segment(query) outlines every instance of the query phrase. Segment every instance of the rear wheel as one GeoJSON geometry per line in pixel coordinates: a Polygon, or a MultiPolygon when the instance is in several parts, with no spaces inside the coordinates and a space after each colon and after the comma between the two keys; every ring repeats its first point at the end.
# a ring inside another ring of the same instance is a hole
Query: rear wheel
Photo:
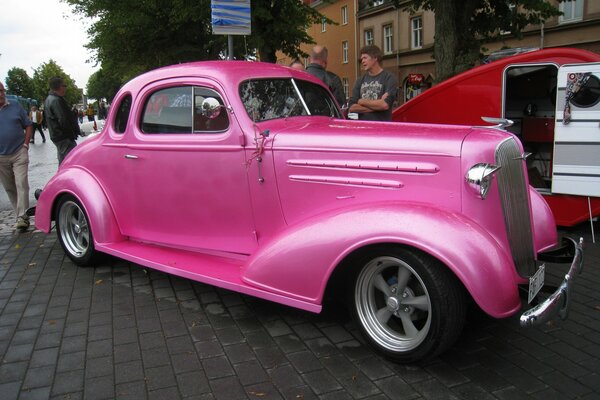
{"type": "Polygon", "coordinates": [[[59,201],[55,217],[58,237],[61,245],[66,253],[73,262],[81,266],[89,265],[98,260],[99,253],[94,248],[92,232],[90,226],[88,217],[79,202],[74,198],[70,196],[65,196],[59,201]]]}
{"type": "Polygon", "coordinates": [[[360,260],[355,271],[351,293],[351,311],[362,332],[370,344],[386,356],[400,362],[413,362],[434,357],[452,345],[461,333],[465,318],[465,301],[463,289],[449,270],[435,259],[416,251],[400,248],[381,248],[360,260]]]}

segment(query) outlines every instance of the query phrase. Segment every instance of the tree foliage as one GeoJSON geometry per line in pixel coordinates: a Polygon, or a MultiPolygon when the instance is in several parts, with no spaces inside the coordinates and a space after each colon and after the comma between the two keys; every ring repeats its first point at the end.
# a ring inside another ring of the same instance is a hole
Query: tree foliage
{"type": "Polygon", "coordinates": [[[12,67],[7,73],[5,81],[7,91],[13,94],[21,96],[28,98],[34,98],[34,93],[32,80],[24,69],[16,67],[12,67]]]}
{"type": "Polygon", "coordinates": [[[34,98],[41,102],[47,97],[49,90],[48,82],[50,78],[57,76],[62,77],[67,87],[65,99],[70,104],[76,104],[82,101],[82,90],[77,87],[74,80],[67,74],[63,70],[55,61],[51,59],[47,62],[42,64],[36,69],[35,68],[32,81],[34,89],[34,98]]]}
{"type": "Polygon", "coordinates": [[[91,75],[87,83],[86,92],[88,97],[96,99],[107,99],[109,104],[118,91],[121,85],[121,81],[113,75],[107,73],[103,68],[91,75]]]}
{"type": "MultiPolygon", "coordinates": [[[[432,10],[435,14],[434,57],[436,61],[436,81],[441,81],[474,66],[480,58],[481,46],[487,42],[498,38],[501,32],[510,32],[520,38],[525,26],[540,24],[550,17],[561,14],[557,8],[553,6],[546,0],[413,0],[408,8],[414,11],[419,9],[432,10]]],[[[395,6],[406,7],[405,1],[394,0],[395,6]]]]}
{"type": "MultiPolygon", "coordinates": [[[[141,73],[157,67],[184,62],[224,58],[227,51],[227,36],[213,35],[211,24],[211,0],[64,0],[81,16],[94,20],[88,32],[90,39],[87,47],[95,53],[95,61],[101,64],[104,75],[112,75],[122,83],[141,73]]],[[[251,0],[252,20],[252,33],[249,37],[234,36],[234,53],[237,59],[252,55],[257,48],[262,61],[276,62],[275,53],[280,50],[291,56],[302,54],[300,43],[312,43],[312,39],[306,34],[306,27],[321,21],[322,17],[317,11],[297,0],[251,0]]]]}
{"type": "MultiPolygon", "coordinates": [[[[318,10],[297,0],[274,1],[270,0],[252,0],[252,34],[249,40],[250,44],[258,50],[261,61],[276,62],[276,52],[280,51],[293,58],[306,55],[300,48],[300,44],[314,44],[314,40],[308,35],[307,30],[311,25],[321,23],[325,17],[318,10]]],[[[331,19],[325,18],[328,24],[335,23],[331,19]]]]}

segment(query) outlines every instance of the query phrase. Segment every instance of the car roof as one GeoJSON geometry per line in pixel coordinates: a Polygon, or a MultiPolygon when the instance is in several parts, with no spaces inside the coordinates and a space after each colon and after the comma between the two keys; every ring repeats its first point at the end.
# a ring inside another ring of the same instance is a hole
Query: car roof
{"type": "Polygon", "coordinates": [[[135,87],[140,87],[150,82],[158,80],[187,76],[196,77],[210,77],[222,83],[226,83],[237,86],[240,82],[250,79],[275,78],[288,78],[293,77],[320,83],[322,82],[306,72],[297,70],[277,64],[261,62],[241,61],[234,60],[232,61],[204,61],[185,63],[167,66],[147,72],[133,79],[123,86],[124,89],[132,89],[135,87]]]}

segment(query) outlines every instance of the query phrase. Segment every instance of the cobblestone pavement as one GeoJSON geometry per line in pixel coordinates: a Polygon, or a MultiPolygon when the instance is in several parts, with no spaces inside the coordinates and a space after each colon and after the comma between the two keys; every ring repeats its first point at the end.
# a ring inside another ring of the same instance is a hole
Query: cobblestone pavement
{"type": "Polygon", "coordinates": [[[586,238],[586,268],[579,278],[570,320],[528,330],[519,329],[516,317],[498,321],[477,313],[471,317],[458,343],[444,355],[425,364],[400,365],[384,360],[363,344],[355,327],[342,310],[329,310],[316,315],[149,270],[114,258],[97,268],[76,268],[62,251],[55,234],[47,235],[32,230],[19,234],[13,232],[14,215],[0,212],[0,399],[226,399],[545,399],[600,399],[600,244],[591,244],[589,224],[569,232],[586,238]]]}

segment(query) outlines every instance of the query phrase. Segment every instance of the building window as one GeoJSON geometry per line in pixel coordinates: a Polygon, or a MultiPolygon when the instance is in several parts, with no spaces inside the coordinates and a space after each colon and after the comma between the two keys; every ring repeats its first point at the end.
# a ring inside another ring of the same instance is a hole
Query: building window
{"type": "Polygon", "coordinates": [[[421,17],[418,17],[411,19],[411,49],[419,49],[423,47],[423,22],[421,17]]]}
{"type": "Polygon", "coordinates": [[[342,84],[343,86],[344,96],[347,100],[350,96],[349,89],[350,91],[349,84],[349,79],[347,78],[342,78],[342,84]]]}
{"type": "Polygon", "coordinates": [[[563,0],[559,5],[559,10],[564,14],[559,17],[559,22],[562,23],[581,21],[583,17],[583,0],[563,0]]]}
{"type": "Polygon", "coordinates": [[[341,21],[342,25],[347,25],[348,23],[348,10],[347,6],[343,6],[341,9],[341,21]]]}
{"type": "Polygon", "coordinates": [[[342,44],[342,62],[344,63],[348,63],[348,58],[349,46],[348,41],[343,41],[342,44]]]}
{"type": "Polygon", "coordinates": [[[374,37],[373,32],[372,30],[366,30],[364,33],[364,38],[365,46],[368,46],[373,45],[374,41],[374,37]]]}
{"type": "Polygon", "coordinates": [[[388,54],[393,52],[393,34],[392,25],[387,25],[383,27],[383,33],[384,39],[383,48],[384,54],[388,54]]]}
{"type": "Polygon", "coordinates": [[[325,18],[323,18],[322,21],[321,28],[321,32],[326,32],[327,28],[327,23],[325,18]]]}

